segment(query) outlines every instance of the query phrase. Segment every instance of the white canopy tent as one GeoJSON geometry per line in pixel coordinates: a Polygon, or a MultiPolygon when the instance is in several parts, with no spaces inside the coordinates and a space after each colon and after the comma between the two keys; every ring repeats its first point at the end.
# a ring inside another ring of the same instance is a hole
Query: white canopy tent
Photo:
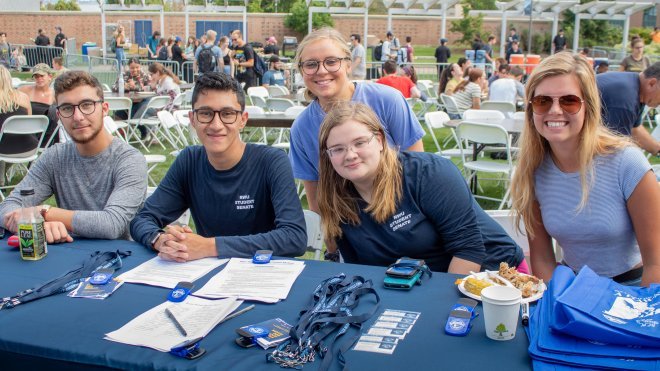
{"type": "Polygon", "coordinates": [[[224,0],[224,4],[223,6],[211,4],[208,0],[203,6],[195,5],[189,5],[190,1],[188,0],[182,0],[184,5],[185,17],[185,35],[190,35],[189,18],[189,12],[206,12],[227,13],[242,14],[243,24],[242,35],[247,39],[247,7],[249,0],[243,0],[243,5],[238,6],[236,5],[229,5],[229,0],[224,0]]]}
{"type": "Polygon", "coordinates": [[[392,15],[413,15],[436,16],[442,16],[441,35],[442,39],[446,37],[446,25],[447,15],[450,9],[460,2],[460,0],[383,0],[384,5],[388,8],[388,16],[387,29],[392,31],[392,15]],[[393,7],[397,5],[402,7],[393,7]]]}
{"type": "Polygon", "coordinates": [[[309,10],[308,17],[308,32],[312,33],[312,18],[314,13],[345,14],[364,14],[364,27],[362,39],[363,39],[366,46],[368,31],[368,9],[374,0],[338,0],[334,1],[330,0],[324,0],[326,6],[311,6],[312,0],[305,0],[309,10]],[[344,7],[336,6],[331,6],[334,4],[344,4],[344,7]],[[361,4],[362,6],[353,6],[361,4]]]}
{"type": "Polygon", "coordinates": [[[109,12],[134,11],[158,11],[160,14],[160,21],[161,33],[165,35],[164,8],[163,0],[161,0],[161,5],[146,5],[145,0],[141,0],[141,5],[126,5],[123,0],[119,0],[119,4],[106,4],[106,0],[98,0],[101,11],[102,43],[102,52],[105,58],[107,49],[106,40],[107,36],[106,29],[106,13],[109,12]]]}
{"type": "Polygon", "coordinates": [[[630,22],[631,15],[650,7],[656,6],[660,1],[656,0],[651,2],[631,1],[606,1],[596,0],[591,2],[578,5],[575,8],[575,25],[573,43],[573,50],[576,52],[578,48],[579,35],[580,29],[580,19],[610,20],[624,20],[622,51],[624,55],[626,54],[627,42],[629,34],[630,22]]]}

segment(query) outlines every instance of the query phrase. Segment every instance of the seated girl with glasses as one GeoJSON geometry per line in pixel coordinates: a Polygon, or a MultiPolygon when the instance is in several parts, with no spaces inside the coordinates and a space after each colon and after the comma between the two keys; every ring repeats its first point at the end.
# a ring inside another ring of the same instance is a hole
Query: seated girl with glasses
{"type": "Polygon", "coordinates": [[[180,153],[155,191],[147,200],[144,207],[131,223],[130,228],[133,239],[154,250],[164,259],[182,262],[208,257],[252,257],[257,250],[264,249],[272,250],[274,255],[295,257],[304,254],[306,246],[305,221],[286,153],[273,147],[244,143],[239,134],[247,123],[248,115],[245,111],[245,96],[237,81],[223,72],[209,72],[199,76],[192,95],[192,110],[189,115],[191,126],[203,146],[189,146],[180,153]],[[189,208],[196,228],[195,233],[188,226],[172,225],[189,208]]]}
{"type": "MultiPolygon", "coordinates": [[[[290,159],[292,164],[294,177],[303,181],[310,210],[318,211],[317,201],[318,165],[319,160],[318,143],[319,128],[326,114],[335,103],[351,101],[365,103],[373,109],[384,127],[388,144],[406,150],[423,151],[422,139],[424,132],[415,115],[399,91],[393,88],[379,84],[365,83],[352,83],[349,77],[351,73],[351,52],[345,39],[338,31],[331,28],[322,28],[307,35],[299,45],[294,65],[298,68],[305,82],[307,98],[314,101],[296,118],[291,129],[290,159]]],[[[334,252],[334,246],[328,245],[328,252],[334,252]]]]}
{"type": "Polygon", "coordinates": [[[522,251],[500,226],[485,213],[476,202],[460,172],[451,161],[430,153],[398,152],[387,145],[385,131],[378,118],[370,108],[361,103],[344,103],[338,105],[327,114],[320,129],[319,144],[320,157],[319,204],[325,239],[335,242],[346,262],[386,266],[405,256],[425,260],[430,269],[435,271],[465,274],[482,269],[498,270],[501,261],[527,272],[522,251]]]}
{"type": "Polygon", "coordinates": [[[604,127],[601,116],[601,103],[592,67],[586,59],[569,53],[558,53],[543,60],[531,75],[526,87],[527,108],[524,128],[521,135],[518,165],[512,184],[513,207],[517,224],[522,220],[530,243],[531,263],[534,274],[545,280],[550,279],[556,266],[556,259],[552,244],[553,237],[563,249],[565,264],[577,272],[586,264],[598,274],[622,283],[647,285],[660,282],[660,189],[643,152],[625,138],[612,133],[604,127]]]}

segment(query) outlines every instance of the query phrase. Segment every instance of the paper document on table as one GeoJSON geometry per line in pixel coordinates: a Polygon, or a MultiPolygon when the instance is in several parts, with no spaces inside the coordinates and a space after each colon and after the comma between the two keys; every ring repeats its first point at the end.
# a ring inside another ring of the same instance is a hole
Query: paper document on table
{"type": "Polygon", "coordinates": [[[167,352],[173,347],[185,341],[205,336],[223,319],[241,305],[242,301],[231,298],[220,300],[210,300],[189,296],[186,300],[180,303],[165,302],[140,315],[119,329],[106,334],[104,338],[111,341],[132,345],[149,347],[160,351],[167,352]],[[183,336],[174,323],[165,313],[165,308],[169,309],[187,333],[187,336],[183,336]]]}
{"type": "Polygon", "coordinates": [[[236,296],[241,299],[267,302],[272,303],[286,298],[293,284],[305,266],[304,262],[292,260],[272,260],[267,264],[254,264],[251,259],[232,258],[223,270],[209,280],[207,284],[192,295],[213,298],[236,296]]]}
{"type": "Polygon", "coordinates": [[[163,260],[159,256],[147,261],[135,268],[118,276],[117,279],[125,282],[146,284],[149,285],[169,288],[173,288],[181,281],[193,282],[205,275],[215,268],[226,263],[228,259],[207,258],[190,261],[182,263],[163,260]]]}

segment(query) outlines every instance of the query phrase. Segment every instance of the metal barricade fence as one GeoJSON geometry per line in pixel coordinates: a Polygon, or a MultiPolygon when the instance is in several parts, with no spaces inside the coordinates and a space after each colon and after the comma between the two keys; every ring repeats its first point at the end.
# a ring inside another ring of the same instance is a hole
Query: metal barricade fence
{"type": "Polygon", "coordinates": [[[64,63],[65,67],[71,70],[83,70],[88,72],[97,78],[100,83],[111,86],[116,82],[120,70],[119,69],[118,61],[113,58],[106,58],[90,56],[78,54],[67,54],[64,63]]]}
{"type": "Polygon", "coordinates": [[[181,66],[180,72],[179,75],[180,79],[185,81],[188,83],[193,83],[194,81],[194,61],[190,60],[189,61],[185,61],[181,66]]]}
{"type": "MultiPolygon", "coordinates": [[[[17,50],[20,50],[25,58],[24,63],[21,63],[21,67],[27,67],[31,68],[40,63],[44,63],[52,67],[52,59],[56,57],[61,57],[64,53],[63,47],[41,46],[21,44],[11,44],[12,56],[17,56],[17,50]]],[[[16,64],[12,65],[16,67],[16,64]]]]}

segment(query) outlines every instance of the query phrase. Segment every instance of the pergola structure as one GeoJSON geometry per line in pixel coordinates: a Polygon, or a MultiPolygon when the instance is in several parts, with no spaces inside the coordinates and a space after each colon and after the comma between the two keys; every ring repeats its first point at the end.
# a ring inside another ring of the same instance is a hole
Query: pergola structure
{"type": "Polygon", "coordinates": [[[413,15],[436,16],[442,17],[441,34],[442,39],[446,37],[446,25],[447,15],[450,9],[460,2],[460,0],[383,0],[384,5],[388,8],[388,14],[387,29],[392,31],[392,15],[413,15]],[[398,5],[401,7],[394,7],[398,5]]]}
{"type": "Polygon", "coordinates": [[[605,1],[597,0],[587,3],[581,4],[575,7],[575,25],[573,43],[573,49],[575,53],[578,48],[578,44],[581,19],[610,20],[620,20],[624,21],[622,49],[623,54],[626,55],[627,42],[629,34],[630,22],[631,15],[635,13],[654,6],[660,2],[657,0],[649,2],[635,1],[605,1]]]}
{"type": "Polygon", "coordinates": [[[312,6],[312,0],[305,0],[309,10],[308,17],[308,32],[312,33],[312,18],[314,13],[343,14],[364,14],[364,21],[363,39],[366,44],[368,32],[368,11],[369,7],[373,2],[375,0],[338,0],[334,1],[330,0],[324,0],[326,6],[312,6]],[[331,6],[333,5],[342,4],[345,6],[331,6]],[[355,5],[362,5],[360,6],[353,6],[355,5]]]}
{"type": "Polygon", "coordinates": [[[102,45],[102,52],[105,58],[107,49],[106,40],[107,36],[106,27],[106,12],[133,11],[158,11],[160,14],[160,22],[161,32],[164,36],[165,33],[164,8],[163,0],[161,0],[161,4],[157,5],[146,5],[145,0],[141,0],[141,5],[131,5],[129,6],[125,4],[124,0],[119,0],[119,4],[106,4],[106,0],[97,0],[101,9],[102,45]]]}
{"type": "MultiPolygon", "coordinates": [[[[486,16],[501,17],[500,53],[500,57],[504,57],[505,53],[505,49],[507,28],[507,17],[520,17],[525,16],[525,10],[526,0],[513,0],[506,2],[496,2],[497,10],[471,10],[469,14],[482,14],[486,16]]],[[[561,12],[579,4],[579,0],[533,0],[532,13],[532,18],[536,20],[552,20],[553,24],[552,29],[552,39],[558,33],[558,23],[561,12]]]]}
{"type": "Polygon", "coordinates": [[[224,0],[224,5],[214,5],[210,0],[205,2],[205,5],[201,6],[197,5],[189,5],[190,1],[188,0],[182,0],[184,6],[185,16],[185,35],[190,35],[189,30],[189,12],[216,12],[242,14],[243,24],[242,34],[247,40],[247,7],[249,0],[243,0],[243,5],[238,6],[236,5],[229,5],[229,0],[224,0]]]}

